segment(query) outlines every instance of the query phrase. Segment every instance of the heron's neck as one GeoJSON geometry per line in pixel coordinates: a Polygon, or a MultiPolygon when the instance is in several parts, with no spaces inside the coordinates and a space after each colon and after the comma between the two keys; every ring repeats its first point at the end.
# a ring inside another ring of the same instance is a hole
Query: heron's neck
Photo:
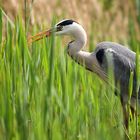
{"type": "Polygon", "coordinates": [[[73,40],[70,44],[69,42],[68,49],[68,53],[70,56],[74,56],[86,45],[87,41],[87,36],[85,30],[81,27],[83,26],[79,26],[74,32],[73,30],[72,37],[74,38],[74,42],[73,40]]]}
{"type": "Polygon", "coordinates": [[[102,70],[101,70],[98,62],[96,58],[96,54],[95,53],[85,52],[87,51],[82,51],[82,48],[86,45],[87,41],[87,36],[83,28],[78,31],[74,31],[76,32],[71,35],[73,36],[75,40],[69,43],[68,48],[68,53],[72,58],[73,59],[79,64],[83,66],[87,69],[91,71],[94,71],[96,73],[106,81],[106,76],[102,70]]]}

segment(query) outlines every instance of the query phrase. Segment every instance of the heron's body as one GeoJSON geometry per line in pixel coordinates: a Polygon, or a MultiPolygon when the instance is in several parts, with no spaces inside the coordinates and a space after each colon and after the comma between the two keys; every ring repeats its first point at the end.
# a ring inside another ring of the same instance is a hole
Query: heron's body
{"type": "MultiPolygon", "coordinates": [[[[137,83],[137,79],[135,69],[135,62],[136,54],[132,51],[124,46],[113,42],[102,42],[98,44],[97,45],[95,51],[90,53],[89,52],[81,51],[81,50],[77,52],[74,56],[69,54],[76,62],[86,67],[86,69],[87,69],[97,74],[102,79],[107,82],[108,82],[108,67],[111,68],[114,74],[115,85],[116,89],[115,92],[118,96],[119,94],[119,93],[116,92],[120,92],[120,94],[121,101],[124,107],[128,102],[129,96],[129,85],[130,75],[132,71],[133,73],[133,88],[131,98],[131,108],[134,112],[135,108],[136,102],[137,89],[136,88],[137,83]],[[109,56],[107,55],[111,54],[111,61],[113,62],[113,66],[108,66],[107,56],[109,56]],[[119,89],[120,91],[117,90],[119,89]],[[120,86],[120,90],[119,88],[120,86]]],[[[140,89],[138,92],[138,101],[140,105],[140,89]]]]}
{"type": "MultiPolygon", "coordinates": [[[[71,41],[68,45],[68,50],[67,48],[68,53],[71,57],[73,59],[78,63],[83,66],[87,69],[95,73],[102,79],[107,82],[108,82],[108,78],[109,76],[107,71],[111,69],[114,74],[115,85],[116,89],[117,89],[120,87],[119,92],[120,90],[120,97],[124,115],[124,122],[127,129],[128,127],[128,120],[129,112],[127,112],[126,106],[128,102],[129,98],[129,81],[131,73],[132,72],[134,73],[133,78],[133,87],[131,99],[131,107],[132,113],[135,113],[136,105],[136,98],[137,92],[136,88],[137,82],[137,78],[135,70],[135,62],[136,56],[135,52],[134,52],[127,48],[119,44],[112,42],[102,42],[98,44],[97,44],[96,48],[94,52],[90,52],[82,51],[82,48],[86,46],[87,38],[86,32],[85,31],[81,25],[76,22],[72,20],[64,20],[55,25],[55,34],[58,35],[68,35],[73,37],[75,41],[71,41]]],[[[140,104],[140,89],[138,93],[138,99],[140,104]]],[[[37,35],[31,38],[33,40],[33,38],[36,37],[40,36],[40,34],[37,35]]],[[[49,29],[49,33],[46,34],[47,36],[51,34],[49,29]]],[[[40,38],[34,39],[35,40],[37,40],[43,37],[38,37],[40,38]]],[[[119,91],[117,90],[116,90],[116,94],[119,91]]]]}
{"type": "MultiPolygon", "coordinates": [[[[81,51],[81,50],[77,52],[77,53],[73,55],[69,54],[76,62],[84,66],[89,70],[96,73],[98,75],[105,81],[107,82],[108,78],[108,69],[107,55],[111,54],[112,59],[110,60],[114,62],[113,63],[112,69],[114,73],[114,77],[115,81],[116,84],[120,83],[121,91],[124,94],[129,92],[129,85],[130,73],[133,72],[134,72],[133,87],[132,97],[136,97],[136,84],[137,82],[135,70],[135,58],[136,54],[132,51],[124,46],[121,45],[113,42],[102,42],[98,44],[97,45],[95,51],[90,53],[89,52],[81,51]]],[[[140,94],[138,94],[139,100],[140,98],[140,94]]]]}

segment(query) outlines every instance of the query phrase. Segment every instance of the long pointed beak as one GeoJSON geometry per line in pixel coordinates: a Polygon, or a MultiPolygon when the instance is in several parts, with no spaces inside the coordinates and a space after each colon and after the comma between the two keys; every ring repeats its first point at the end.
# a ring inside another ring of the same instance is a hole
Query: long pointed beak
{"type": "Polygon", "coordinates": [[[41,32],[33,36],[28,37],[27,41],[28,43],[29,44],[30,44],[36,41],[43,39],[45,37],[49,37],[52,33],[53,32],[55,31],[55,28],[51,28],[53,29],[50,29],[46,31],[41,32]]]}

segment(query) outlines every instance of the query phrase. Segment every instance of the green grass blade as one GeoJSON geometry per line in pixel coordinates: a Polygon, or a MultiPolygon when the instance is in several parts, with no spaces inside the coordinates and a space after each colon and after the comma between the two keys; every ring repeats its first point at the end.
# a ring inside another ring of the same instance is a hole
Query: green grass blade
{"type": "Polygon", "coordinates": [[[2,41],[2,35],[3,29],[2,31],[3,25],[2,20],[3,22],[2,17],[3,19],[2,14],[2,10],[0,8],[0,45],[2,41]]]}

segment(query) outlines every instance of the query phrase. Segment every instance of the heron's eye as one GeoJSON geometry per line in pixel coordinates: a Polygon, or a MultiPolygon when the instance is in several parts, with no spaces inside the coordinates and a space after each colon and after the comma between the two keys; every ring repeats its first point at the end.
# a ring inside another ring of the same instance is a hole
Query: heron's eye
{"type": "Polygon", "coordinates": [[[63,27],[64,26],[57,26],[57,32],[60,31],[62,31],[63,27]]]}

